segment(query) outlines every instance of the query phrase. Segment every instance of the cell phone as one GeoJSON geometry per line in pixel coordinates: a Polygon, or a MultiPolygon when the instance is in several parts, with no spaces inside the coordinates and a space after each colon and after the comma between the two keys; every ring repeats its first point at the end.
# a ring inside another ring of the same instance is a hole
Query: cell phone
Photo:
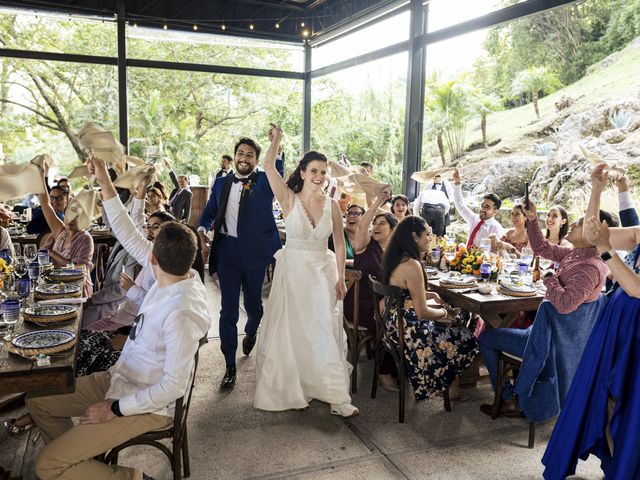
{"type": "Polygon", "coordinates": [[[529,210],[529,184],[530,186],[529,182],[525,182],[525,197],[524,201],[525,209],[529,210]]]}

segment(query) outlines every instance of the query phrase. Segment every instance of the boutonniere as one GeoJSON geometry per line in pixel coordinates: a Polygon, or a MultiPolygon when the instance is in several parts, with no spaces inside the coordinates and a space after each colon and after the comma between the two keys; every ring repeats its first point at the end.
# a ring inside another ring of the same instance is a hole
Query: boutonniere
{"type": "Polygon", "coordinates": [[[252,173],[248,178],[246,183],[243,183],[241,196],[246,196],[250,195],[254,192],[256,184],[256,176],[252,173]]]}

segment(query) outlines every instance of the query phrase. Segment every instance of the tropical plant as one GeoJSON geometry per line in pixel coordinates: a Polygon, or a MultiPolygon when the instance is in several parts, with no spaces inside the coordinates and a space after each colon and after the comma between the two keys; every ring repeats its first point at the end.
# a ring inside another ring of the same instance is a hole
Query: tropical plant
{"type": "Polygon", "coordinates": [[[537,144],[535,149],[538,156],[547,156],[552,152],[554,144],[549,142],[544,142],[546,143],[541,143],[537,144]]]}
{"type": "Polygon", "coordinates": [[[631,125],[634,119],[633,115],[629,112],[622,110],[613,112],[609,117],[609,121],[614,128],[621,129],[628,129],[631,125]]]}
{"type": "Polygon", "coordinates": [[[511,83],[511,95],[515,98],[524,95],[529,97],[533,104],[536,116],[539,120],[540,116],[538,101],[540,92],[548,94],[562,86],[556,74],[550,71],[547,67],[540,66],[538,67],[531,67],[518,73],[511,83]]]}
{"type": "Polygon", "coordinates": [[[471,104],[474,111],[479,115],[480,115],[481,121],[480,125],[482,134],[483,147],[488,148],[487,131],[487,117],[489,113],[502,109],[502,104],[500,99],[494,94],[485,94],[478,90],[475,90],[471,98],[471,104]]]}

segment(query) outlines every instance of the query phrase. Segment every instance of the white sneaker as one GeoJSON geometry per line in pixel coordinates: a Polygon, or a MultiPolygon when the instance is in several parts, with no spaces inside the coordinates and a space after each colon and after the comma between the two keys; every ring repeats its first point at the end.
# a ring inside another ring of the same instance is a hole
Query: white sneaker
{"type": "Polygon", "coordinates": [[[354,417],[359,415],[359,410],[351,404],[347,403],[341,404],[331,404],[331,414],[335,415],[339,415],[346,418],[354,417]]]}

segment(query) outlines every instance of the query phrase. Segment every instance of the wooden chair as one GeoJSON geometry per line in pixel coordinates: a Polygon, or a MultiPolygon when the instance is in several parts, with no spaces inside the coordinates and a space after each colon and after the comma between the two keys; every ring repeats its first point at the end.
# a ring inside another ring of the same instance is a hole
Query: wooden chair
{"type": "MultiPolygon", "coordinates": [[[[376,397],[380,366],[385,352],[389,353],[395,362],[398,374],[399,392],[399,423],[404,423],[406,392],[406,375],[404,353],[404,318],[400,316],[397,321],[398,339],[397,345],[386,333],[386,325],[390,318],[391,314],[389,305],[394,304],[399,306],[403,305],[401,288],[383,284],[377,281],[370,275],[369,280],[374,306],[374,315],[376,323],[375,357],[374,372],[371,394],[371,399],[376,397]],[[380,302],[384,303],[384,311],[381,313],[380,302]]],[[[449,393],[448,389],[443,392],[444,407],[447,412],[451,411],[449,393]]]]}
{"type": "Polygon", "coordinates": [[[359,302],[360,282],[362,278],[362,274],[359,270],[345,269],[345,280],[348,291],[353,290],[353,321],[349,321],[343,314],[343,324],[347,336],[349,347],[349,351],[348,358],[353,367],[351,375],[351,393],[357,393],[357,373],[358,363],[362,349],[370,343],[375,340],[375,336],[371,334],[366,327],[359,325],[359,302]]]}
{"type": "Polygon", "coordinates": [[[98,291],[103,287],[104,279],[106,271],[106,265],[108,260],[109,250],[109,246],[104,243],[98,243],[95,245],[94,262],[94,275],[95,273],[94,291],[98,291]]]}
{"type": "MultiPolygon", "coordinates": [[[[110,450],[104,457],[104,463],[111,464],[117,464],[119,452],[134,445],[148,445],[159,449],[167,456],[171,464],[174,480],[180,480],[183,469],[185,478],[190,477],[190,469],[187,430],[187,419],[198,367],[199,353],[199,348],[195,355],[192,383],[185,395],[176,401],[173,424],[166,429],[151,431],[138,436],[110,450]],[[164,439],[171,439],[171,449],[159,441],[164,439]]],[[[206,335],[200,342],[200,347],[208,341],[206,335]]]]}
{"type": "MultiPolygon", "coordinates": [[[[496,419],[499,414],[502,399],[501,398],[502,387],[510,372],[515,380],[518,371],[521,367],[522,363],[522,358],[505,352],[500,352],[498,367],[498,376],[491,418],[496,419]]],[[[528,448],[534,448],[535,440],[535,422],[529,420],[529,429],[528,448]]]]}

